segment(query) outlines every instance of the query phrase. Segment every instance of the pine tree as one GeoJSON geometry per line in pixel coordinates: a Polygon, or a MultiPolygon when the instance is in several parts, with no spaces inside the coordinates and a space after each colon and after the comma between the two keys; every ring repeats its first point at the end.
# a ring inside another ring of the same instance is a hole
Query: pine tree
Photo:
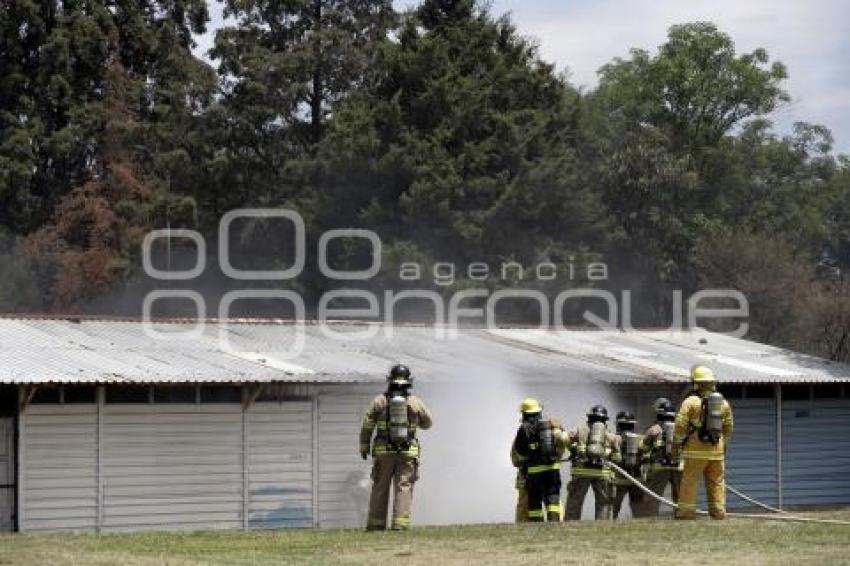
{"type": "Polygon", "coordinates": [[[56,308],[72,308],[115,283],[147,229],[164,224],[166,216],[191,216],[191,202],[168,194],[157,164],[168,162],[186,131],[177,132],[210,97],[213,84],[211,72],[190,54],[191,32],[202,30],[207,17],[205,1],[169,2],[56,1],[34,2],[27,0],[6,5],[0,14],[3,74],[0,87],[0,198],[3,202],[0,221],[14,233],[28,235],[25,246],[45,276],[51,305],[56,308]]]}
{"type": "Polygon", "coordinates": [[[293,197],[309,182],[299,169],[324,135],[331,110],[360,82],[373,57],[373,46],[383,38],[394,16],[391,0],[227,0],[225,13],[236,18],[237,26],[222,29],[217,33],[213,55],[218,60],[224,100],[210,118],[213,129],[223,133],[217,141],[226,149],[218,164],[223,186],[217,208],[225,209],[247,203],[262,204],[293,197]]]}
{"type": "Polygon", "coordinates": [[[325,151],[331,162],[322,208],[327,226],[352,224],[351,213],[356,210],[357,222],[377,230],[384,238],[416,242],[428,255],[447,261],[502,261],[511,258],[526,264],[544,260],[563,261],[572,253],[598,241],[602,208],[594,195],[585,190],[578,141],[579,94],[538,57],[536,46],[520,36],[507,18],[493,18],[486,9],[468,1],[425,1],[401,26],[397,41],[385,43],[380,60],[381,70],[353,100],[339,108],[325,151]]]}

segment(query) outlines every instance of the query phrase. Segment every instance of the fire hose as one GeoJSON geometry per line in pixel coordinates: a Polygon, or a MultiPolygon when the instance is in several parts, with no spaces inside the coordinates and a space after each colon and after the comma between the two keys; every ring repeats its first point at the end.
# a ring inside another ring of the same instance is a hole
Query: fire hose
{"type": "Polygon", "coordinates": [[[728,484],[727,483],[726,488],[728,490],[738,497],[758,507],[765,509],[774,513],[788,515],[789,513],[781,509],[775,508],[763,503],[756,500],[750,497],[728,484]]]}
{"type": "MultiPolygon", "coordinates": [[[[759,519],[798,522],[827,524],[850,525],[850,521],[845,521],[830,519],[821,519],[797,516],[789,514],[784,511],[770,507],[755,500],[743,494],[734,488],[726,486],[731,492],[745,500],[758,506],[772,511],[777,514],[770,515],[766,514],[734,513],[728,513],[726,517],[736,518],[759,519]]],[[[608,462],[609,466],[637,487],[643,492],[661,503],[678,510],[678,505],[662,496],[657,494],[627,472],[612,462],[608,462]]],[[[697,513],[703,515],[708,514],[705,510],[698,510],[697,513]]]]}

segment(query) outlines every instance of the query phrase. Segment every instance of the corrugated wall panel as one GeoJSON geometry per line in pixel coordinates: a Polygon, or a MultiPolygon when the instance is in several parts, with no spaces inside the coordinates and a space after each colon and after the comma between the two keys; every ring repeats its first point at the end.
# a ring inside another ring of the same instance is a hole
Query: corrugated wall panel
{"type": "Polygon", "coordinates": [[[358,455],[359,443],[358,437],[363,413],[368,402],[380,391],[379,387],[346,386],[322,388],[319,397],[319,525],[324,528],[365,526],[370,484],[363,479],[368,477],[371,463],[362,461],[358,455]]]}
{"type": "Polygon", "coordinates": [[[241,404],[139,404],[108,404],[103,407],[103,531],[120,530],[190,528],[239,528],[242,524],[243,482],[242,463],[242,425],[241,404]]]}
{"type": "Polygon", "coordinates": [[[850,503],[850,475],[847,471],[850,467],[850,399],[783,401],[783,487],[784,505],[845,504],[850,503]]]}
{"type": "MultiPolygon", "coordinates": [[[[776,406],[775,399],[731,399],[735,424],[732,441],[727,456],[727,479],[728,483],[749,496],[770,505],[778,505],[777,480],[777,451],[776,406]]],[[[751,506],[731,493],[727,493],[727,506],[731,508],[751,506]]]]}
{"type": "Polygon", "coordinates": [[[248,528],[309,527],[313,525],[313,405],[312,401],[289,401],[281,403],[256,403],[246,412],[248,492],[248,528]]]}
{"type": "Polygon", "coordinates": [[[95,405],[30,405],[20,418],[25,435],[21,457],[23,492],[23,523],[20,527],[22,531],[95,530],[97,520],[97,413],[95,405]]]}

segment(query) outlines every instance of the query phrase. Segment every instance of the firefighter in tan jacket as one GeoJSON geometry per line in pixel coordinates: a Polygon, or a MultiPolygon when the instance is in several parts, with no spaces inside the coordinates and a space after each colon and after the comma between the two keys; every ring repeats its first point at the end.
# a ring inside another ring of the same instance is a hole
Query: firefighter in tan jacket
{"type": "Polygon", "coordinates": [[[621,463],[621,438],[607,431],[608,412],[605,407],[598,405],[593,407],[587,415],[587,425],[583,424],[569,434],[568,444],[571,451],[571,479],[567,488],[567,499],[565,520],[579,520],[587,491],[592,488],[594,492],[595,504],[595,519],[612,519],[613,485],[614,473],[607,464],[609,460],[617,463],[621,463]]]}
{"type": "MultiPolygon", "coordinates": [[[[620,411],[616,417],[616,432],[620,442],[620,455],[623,469],[633,476],[639,478],[641,474],[641,465],[640,446],[642,437],[635,432],[637,423],[634,414],[629,411],[620,411]]],[[[641,517],[644,508],[643,503],[644,495],[642,491],[629,480],[617,473],[613,480],[614,489],[613,510],[613,519],[617,519],[620,515],[626,495],[628,495],[632,517],[637,518],[641,517]]]]}
{"type": "Polygon", "coordinates": [[[418,429],[429,429],[432,424],[432,416],[424,403],[410,392],[412,377],[409,368],[403,365],[396,365],[389,371],[387,391],[374,399],[369,405],[364,416],[360,436],[360,456],[365,460],[371,451],[373,462],[371,478],[373,483],[370,497],[367,524],[367,530],[386,530],[390,488],[394,486],[393,514],[391,528],[395,530],[407,530],[411,523],[410,517],[414,485],[418,478],[419,444],[416,434],[418,429]]]}
{"type": "Polygon", "coordinates": [[[733,429],[733,417],[730,404],[716,390],[716,381],[712,371],[706,366],[694,366],[690,372],[694,388],[690,395],[684,400],[676,416],[674,438],[675,446],[681,446],[681,457],[684,463],[679,493],[679,507],[676,514],[677,519],[694,519],[696,514],[698,485],[700,477],[704,478],[710,516],[714,519],[724,519],[726,512],[725,483],[725,454],[733,429]]]}
{"type": "MultiPolygon", "coordinates": [[[[676,451],[674,441],[674,433],[676,414],[675,407],[672,402],[665,398],[658,398],[654,403],[657,422],[645,431],[641,447],[644,460],[647,465],[646,486],[656,494],[663,496],[668,485],[671,487],[671,498],[672,502],[678,502],[681,477],[680,461],[673,456],[676,451]]],[[[646,516],[653,517],[659,515],[659,502],[652,498],[647,498],[644,509],[646,516]]]]}

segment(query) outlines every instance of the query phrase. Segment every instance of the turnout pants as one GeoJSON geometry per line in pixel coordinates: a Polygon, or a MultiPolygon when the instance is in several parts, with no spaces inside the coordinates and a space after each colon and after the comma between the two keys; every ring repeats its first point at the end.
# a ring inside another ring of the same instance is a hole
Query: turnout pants
{"type": "Polygon", "coordinates": [[[613,518],[618,519],[626,495],[628,494],[629,498],[629,504],[634,518],[642,517],[643,511],[643,507],[644,493],[639,489],[630,483],[626,485],[615,484],[614,488],[613,509],[613,518]]]}
{"type": "Polygon", "coordinates": [[[714,460],[685,458],[679,491],[679,508],[676,514],[676,519],[694,519],[696,515],[697,504],[698,486],[700,479],[704,479],[709,510],[709,514],[712,519],[723,520],[726,514],[725,481],[725,464],[723,460],[714,460]]]}
{"type": "Polygon", "coordinates": [[[593,489],[595,500],[595,519],[600,520],[611,519],[611,510],[613,495],[612,482],[607,479],[584,477],[579,476],[571,478],[567,489],[566,520],[580,520],[584,500],[589,488],[593,489]]]}
{"type": "MultiPolygon", "coordinates": [[[[679,503],[679,490],[682,473],[676,469],[669,468],[663,469],[650,470],[647,476],[646,486],[652,491],[658,495],[663,496],[668,484],[671,486],[671,501],[679,503]]],[[[644,506],[645,516],[657,516],[659,513],[660,503],[647,495],[644,506]]]]}
{"type": "Polygon", "coordinates": [[[548,521],[557,522],[561,520],[561,509],[560,500],[561,482],[560,471],[556,469],[533,473],[529,473],[526,478],[527,501],[528,509],[527,515],[528,521],[542,522],[545,516],[548,521]]]}
{"type": "Polygon", "coordinates": [[[405,530],[409,528],[411,522],[410,518],[413,496],[413,487],[418,477],[418,459],[407,455],[390,453],[374,456],[371,478],[373,483],[370,497],[367,524],[367,530],[382,530],[386,528],[390,491],[393,487],[393,499],[392,530],[405,530]]]}

